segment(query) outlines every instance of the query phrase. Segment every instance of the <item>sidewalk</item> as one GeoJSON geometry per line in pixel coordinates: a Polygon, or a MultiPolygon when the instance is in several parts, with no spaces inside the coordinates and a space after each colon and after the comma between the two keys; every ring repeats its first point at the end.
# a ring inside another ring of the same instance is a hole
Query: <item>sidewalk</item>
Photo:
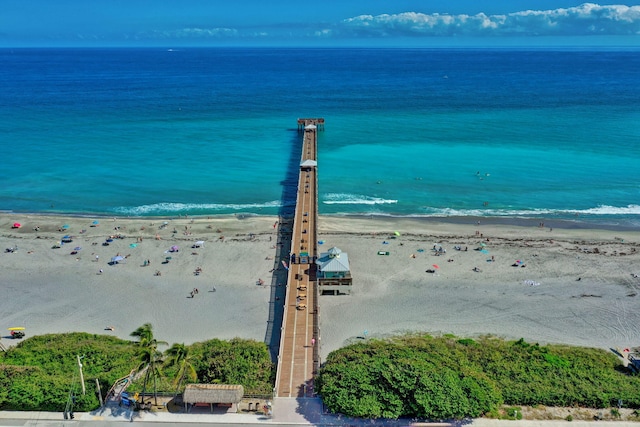
{"type": "MultiPolygon", "coordinates": [[[[596,425],[600,427],[639,427],[640,423],[620,421],[575,421],[569,422],[562,420],[505,420],[485,419],[463,420],[446,423],[432,423],[414,422],[410,420],[381,420],[357,419],[324,413],[321,400],[316,398],[276,398],[273,402],[273,417],[268,417],[258,413],[198,414],[189,414],[160,412],[132,411],[124,408],[112,407],[87,413],[76,412],[74,421],[135,422],[173,423],[242,424],[264,424],[362,427],[367,426],[402,427],[408,426],[417,427],[569,427],[592,427],[596,425]]],[[[12,419],[30,421],[64,421],[63,412],[46,412],[0,411],[0,419],[12,419]]]]}
{"type": "MultiPolygon", "coordinates": [[[[262,415],[252,414],[185,414],[161,412],[148,412],[142,411],[133,413],[133,418],[131,418],[131,411],[127,410],[120,414],[116,414],[105,411],[102,415],[98,411],[89,413],[85,412],[74,412],[74,421],[68,420],[68,422],[79,421],[91,421],[118,422],[143,422],[166,423],[176,424],[181,423],[233,424],[255,424],[263,422],[270,423],[270,419],[262,415]]],[[[0,420],[6,419],[10,419],[30,421],[54,421],[61,422],[65,421],[62,412],[10,411],[0,411],[0,420]]]]}

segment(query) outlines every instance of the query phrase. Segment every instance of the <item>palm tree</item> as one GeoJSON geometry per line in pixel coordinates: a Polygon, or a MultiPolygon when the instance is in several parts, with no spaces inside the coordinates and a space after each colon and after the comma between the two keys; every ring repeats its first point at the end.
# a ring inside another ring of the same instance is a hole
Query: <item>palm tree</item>
{"type": "Polygon", "coordinates": [[[176,397],[186,376],[194,382],[197,378],[197,373],[192,363],[193,359],[189,353],[189,349],[183,344],[174,343],[165,353],[168,357],[165,362],[166,366],[178,366],[178,371],[174,383],[176,387],[174,398],[176,397]]]}
{"type": "Polygon", "coordinates": [[[143,403],[149,376],[152,376],[154,385],[154,401],[157,406],[157,378],[160,374],[160,371],[156,364],[160,360],[162,353],[157,350],[158,345],[169,345],[164,341],[160,341],[154,338],[151,323],[146,323],[130,334],[131,336],[139,338],[138,345],[138,355],[140,363],[137,369],[146,369],[145,376],[143,383],[142,399],[143,403]]]}

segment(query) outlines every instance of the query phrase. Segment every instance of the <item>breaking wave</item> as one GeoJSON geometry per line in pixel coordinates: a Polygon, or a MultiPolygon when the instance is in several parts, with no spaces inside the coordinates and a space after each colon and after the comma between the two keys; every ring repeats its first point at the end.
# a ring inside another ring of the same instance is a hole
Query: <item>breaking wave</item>
{"type": "Polygon", "coordinates": [[[592,208],[582,209],[528,209],[520,210],[498,209],[474,209],[470,210],[462,209],[441,208],[423,207],[425,213],[421,216],[510,216],[542,216],[546,215],[551,216],[587,216],[640,215],[640,205],[629,205],[625,207],[619,207],[603,205],[592,208]]]}
{"type": "Polygon", "coordinates": [[[254,209],[273,208],[279,208],[283,204],[279,201],[269,201],[271,202],[240,204],[202,204],[180,203],[174,203],[168,202],[130,207],[119,207],[114,210],[122,215],[143,216],[158,214],[187,213],[206,212],[218,213],[232,211],[241,211],[254,209]]]}
{"type": "Polygon", "coordinates": [[[336,193],[325,194],[322,203],[327,204],[362,205],[396,204],[399,201],[395,200],[392,200],[375,197],[360,195],[336,193]]]}

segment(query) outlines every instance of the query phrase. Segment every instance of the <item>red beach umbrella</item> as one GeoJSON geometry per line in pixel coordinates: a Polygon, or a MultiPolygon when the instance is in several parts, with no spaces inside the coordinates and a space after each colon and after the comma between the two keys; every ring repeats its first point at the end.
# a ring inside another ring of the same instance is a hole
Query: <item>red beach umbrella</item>
{"type": "Polygon", "coordinates": [[[21,224],[17,222],[13,224],[12,228],[21,228],[21,224]]]}
{"type": "Polygon", "coordinates": [[[439,269],[439,266],[435,264],[432,266],[436,269],[439,269]]]}

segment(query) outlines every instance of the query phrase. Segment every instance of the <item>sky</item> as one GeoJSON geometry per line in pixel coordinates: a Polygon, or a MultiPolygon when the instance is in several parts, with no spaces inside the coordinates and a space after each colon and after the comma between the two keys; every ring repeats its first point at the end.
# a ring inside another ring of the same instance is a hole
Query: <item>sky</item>
{"type": "Polygon", "coordinates": [[[94,47],[127,46],[134,47],[157,46],[167,47],[202,46],[367,47],[506,46],[517,45],[532,46],[566,45],[589,46],[640,46],[640,6],[630,3],[600,4],[566,0],[325,0],[312,2],[307,0],[0,0],[0,47],[94,47]]]}

